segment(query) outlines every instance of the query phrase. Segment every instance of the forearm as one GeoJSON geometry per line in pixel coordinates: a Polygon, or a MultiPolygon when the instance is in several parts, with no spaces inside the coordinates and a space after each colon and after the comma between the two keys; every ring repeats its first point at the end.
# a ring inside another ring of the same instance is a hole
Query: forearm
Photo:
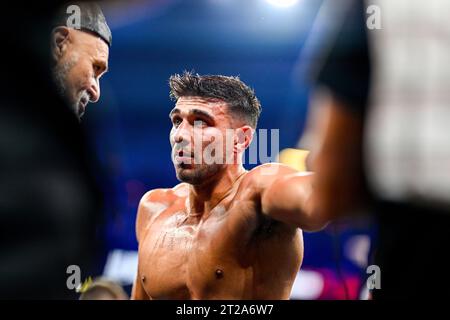
{"type": "Polygon", "coordinates": [[[327,103],[313,105],[321,111],[321,119],[325,119],[321,125],[315,127],[317,139],[312,145],[310,157],[312,168],[315,173],[315,187],[314,196],[317,200],[318,210],[329,219],[336,219],[350,214],[354,212],[360,212],[361,208],[369,201],[363,171],[363,122],[360,115],[350,112],[353,108],[331,96],[327,103]]]}
{"type": "Polygon", "coordinates": [[[263,213],[277,220],[294,225],[306,231],[316,231],[322,229],[327,223],[323,217],[319,216],[314,204],[313,189],[313,182],[314,174],[310,173],[294,173],[286,175],[275,180],[266,188],[262,194],[261,202],[263,213]]]}

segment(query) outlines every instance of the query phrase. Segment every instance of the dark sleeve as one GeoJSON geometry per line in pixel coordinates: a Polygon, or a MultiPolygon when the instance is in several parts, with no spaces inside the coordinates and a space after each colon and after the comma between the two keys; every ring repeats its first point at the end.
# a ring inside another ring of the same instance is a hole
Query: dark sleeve
{"type": "Polygon", "coordinates": [[[100,244],[97,235],[100,219],[103,215],[100,190],[97,185],[93,157],[86,138],[77,118],[61,98],[53,83],[49,47],[51,27],[47,25],[53,9],[51,3],[39,2],[28,7],[21,22],[17,23],[18,16],[8,12],[22,12],[18,10],[0,12],[0,37],[7,47],[0,60],[1,75],[0,80],[0,299],[30,299],[34,300],[53,299],[75,299],[79,295],[67,286],[69,275],[66,270],[71,264],[81,268],[80,282],[93,273],[89,271],[94,268],[100,244]],[[11,26],[15,26],[15,32],[11,32],[11,26]],[[26,33],[26,37],[16,36],[26,33]]]}
{"type": "Polygon", "coordinates": [[[363,113],[366,107],[369,88],[370,70],[369,54],[364,1],[357,0],[353,2],[351,6],[348,10],[342,17],[344,20],[336,23],[341,28],[327,39],[328,43],[324,45],[324,59],[316,80],[316,85],[320,85],[329,89],[336,98],[341,100],[352,112],[363,113]]]}

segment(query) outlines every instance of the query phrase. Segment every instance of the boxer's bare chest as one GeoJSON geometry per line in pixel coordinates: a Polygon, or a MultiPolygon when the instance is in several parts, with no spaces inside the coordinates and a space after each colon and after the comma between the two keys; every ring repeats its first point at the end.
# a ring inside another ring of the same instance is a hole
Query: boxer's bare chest
{"type": "Polygon", "coordinates": [[[245,295],[245,280],[248,275],[245,266],[251,265],[251,252],[250,243],[252,235],[257,223],[255,211],[257,209],[251,200],[238,200],[233,202],[226,201],[214,208],[206,218],[201,216],[189,215],[184,205],[179,201],[161,212],[147,227],[139,248],[139,279],[148,295],[154,298],[186,299],[225,298],[245,295]]]}

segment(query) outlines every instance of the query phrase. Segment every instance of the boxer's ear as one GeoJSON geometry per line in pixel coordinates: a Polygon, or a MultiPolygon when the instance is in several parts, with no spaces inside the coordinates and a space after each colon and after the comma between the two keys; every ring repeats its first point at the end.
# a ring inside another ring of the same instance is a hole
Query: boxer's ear
{"type": "Polygon", "coordinates": [[[52,33],[51,42],[52,52],[52,56],[55,61],[58,61],[64,54],[67,49],[68,44],[70,36],[70,32],[69,28],[61,26],[62,27],[57,27],[53,29],[52,33]]]}
{"type": "Polygon", "coordinates": [[[252,141],[254,132],[254,130],[251,126],[247,125],[242,126],[236,129],[235,140],[235,148],[239,151],[243,151],[249,146],[252,141]]]}

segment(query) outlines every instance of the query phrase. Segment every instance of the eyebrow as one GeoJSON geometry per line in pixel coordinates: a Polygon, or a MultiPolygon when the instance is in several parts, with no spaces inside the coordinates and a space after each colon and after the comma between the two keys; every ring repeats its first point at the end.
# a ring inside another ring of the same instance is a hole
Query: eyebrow
{"type": "Polygon", "coordinates": [[[209,113],[199,109],[193,109],[189,111],[189,115],[190,114],[203,117],[209,120],[210,121],[214,121],[214,117],[209,113]]]}
{"type": "Polygon", "coordinates": [[[178,114],[181,113],[180,109],[176,108],[175,108],[171,110],[169,114],[169,116],[171,119],[174,114],[178,114]]]}
{"type": "MultiPolygon", "coordinates": [[[[212,115],[205,111],[198,109],[191,109],[188,114],[189,115],[194,115],[203,117],[209,120],[210,121],[214,121],[214,117],[212,115]]],[[[169,113],[169,117],[172,118],[173,115],[182,113],[181,112],[180,110],[181,109],[175,108],[169,113]]]]}

